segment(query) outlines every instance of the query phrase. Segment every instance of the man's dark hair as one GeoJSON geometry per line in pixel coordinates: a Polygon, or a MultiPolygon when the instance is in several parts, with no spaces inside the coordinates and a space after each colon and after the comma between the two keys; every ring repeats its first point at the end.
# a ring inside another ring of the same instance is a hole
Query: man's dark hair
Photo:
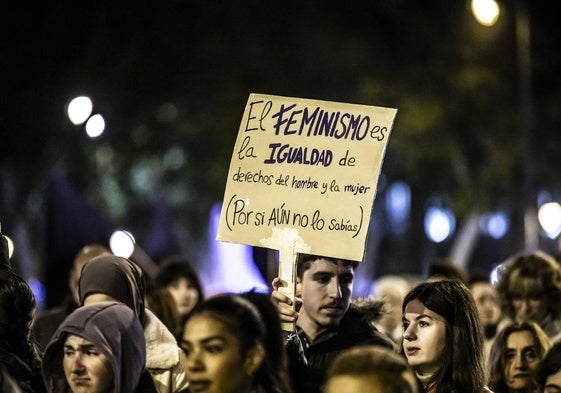
{"type": "Polygon", "coordinates": [[[297,258],[297,265],[296,274],[299,279],[302,279],[304,272],[310,268],[311,264],[315,261],[319,259],[324,259],[331,262],[336,263],[339,261],[343,262],[344,266],[350,266],[354,269],[356,269],[359,262],[345,259],[342,259],[312,254],[300,253],[297,258]]]}

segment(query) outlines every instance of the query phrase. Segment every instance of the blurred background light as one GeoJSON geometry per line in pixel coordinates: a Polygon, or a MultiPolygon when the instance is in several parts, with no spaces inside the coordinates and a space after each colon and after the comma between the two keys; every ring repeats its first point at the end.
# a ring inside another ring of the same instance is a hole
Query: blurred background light
{"type": "Polygon", "coordinates": [[[498,4],[495,0],[472,0],[471,5],[471,9],[473,14],[475,18],[481,25],[489,27],[494,25],[498,19],[500,14],[500,10],[498,4]]]}
{"type": "Polygon", "coordinates": [[[502,273],[505,269],[505,265],[503,264],[499,264],[499,265],[492,269],[491,273],[490,274],[490,281],[493,286],[497,286],[500,279],[502,273]]]}
{"type": "Polygon", "coordinates": [[[75,125],[79,125],[84,123],[90,116],[92,112],[93,106],[92,102],[90,98],[86,96],[80,96],[71,100],[67,106],[67,115],[70,121],[75,125]]]}
{"type": "Polygon", "coordinates": [[[5,238],[7,242],[8,248],[8,254],[9,258],[11,258],[13,254],[14,250],[14,245],[13,241],[8,237],[9,236],[3,235],[5,238]]]}
{"type": "Polygon", "coordinates": [[[175,120],[178,116],[179,112],[177,106],[172,103],[163,103],[158,109],[156,113],[156,117],[160,123],[170,123],[175,120]]]}
{"type": "Polygon", "coordinates": [[[445,240],[454,232],[455,226],[455,218],[452,212],[447,209],[439,207],[430,207],[425,214],[424,226],[426,234],[431,241],[439,243],[445,240]]]}
{"type": "Polygon", "coordinates": [[[185,161],[185,154],[183,150],[180,146],[174,146],[168,150],[165,154],[163,158],[163,164],[166,169],[173,170],[177,170],[181,169],[184,165],[185,161]]]}
{"type": "Polygon", "coordinates": [[[99,136],[104,132],[105,128],[105,120],[101,114],[97,114],[92,116],[88,119],[85,127],[87,135],[91,138],[94,138],[99,136]]]}
{"type": "Polygon", "coordinates": [[[407,231],[409,224],[409,218],[411,206],[411,192],[409,186],[403,182],[394,182],[388,189],[386,196],[386,207],[389,231],[393,234],[402,234],[407,231]]]}
{"type": "Polygon", "coordinates": [[[118,230],[113,233],[110,238],[109,243],[111,251],[116,255],[121,257],[128,258],[133,254],[135,247],[135,239],[133,235],[129,232],[124,230],[118,230]]]}
{"type": "Polygon", "coordinates": [[[34,295],[36,302],[38,305],[42,305],[45,301],[46,297],[46,290],[44,285],[38,280],[35,277],[31,276],[27,281],[34,295]]]}
{"type": "Polygon", "coordinates": [[[507,232],[509,228],[509,221],[507,215],[503,212],[486,213],[481,217],[480,224],[480,228],[483,233],[495,239],[500,239],[504,237],[507,232]]]}
{"type": "Polygon", "coordinates": [[[225,292],[233,292],[237,293],[252,290],[265,293],[269,290],[268,286],[256,265],[254,261],[252,247],[247,245],[215,240],[219,224],[221,208],[221,204],[216,203],[212,208],[210,214],[210,221],[208,231],[208,241],[210,245],[210,257],[214,262],[211,264],[205,264],[201,269],[201,274],[202,282],[205,283],[205,293],[210,295],[225,292]]]}
{"type": "Polygon", "coordinates": [[[561,232],[561,205],[557,202],[549,202],[541,205],[538,211],[538,219],[539,223],[547,237],[553,239],[557,237],[561,232]]]}

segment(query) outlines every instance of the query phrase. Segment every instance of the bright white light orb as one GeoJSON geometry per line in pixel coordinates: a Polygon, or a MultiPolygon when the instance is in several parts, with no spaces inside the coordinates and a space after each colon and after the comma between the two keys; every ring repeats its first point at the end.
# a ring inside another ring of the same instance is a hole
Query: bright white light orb
{"type": "Polygon", "coordinates": [[[472,0],[471,5],[471,9],[473,14],[475,18],[481,25],[489,27],[494,25],[498,19],[500,14],[500,10],[498,4],[495,0],[472,0]]]}
{"type": "Polygon", "coordinates": [[[552,239],[556,238],[561,232],[561,205],[556,202],[549,202],[544,204],[539,208],[538,213],[538,220],[542,228],[547,236],[552,239]]]}
{"type": "Polygon", "coordinates": [[[132,254],[134,250],[135,246],[135,239],[133,235],[129,232],[124,230],[118,230],[113,233],[110,238],[109,242],[110,248],[113,254],[125,258],[129,258],[132,254]]]}
{"type": "Polygon", "coordinates": [[[90,117],[87,122],[85,127],[87,135],[91,138],[95,138],[99,136],[104,132],[105,128],[105,121],[102,115],[97,114],[90,117]]]}
{"type": "Polygon", "coordinates": [[[86,96],[81,96],[75,98],[71,100],[67,106],[67,115],[70,121],[75,125],[79,125],[84,123],[90,116],[92,112],[93,106],[92,102],[90,98],[86,96]]]}
{"type": "Polygon", "coordinates": [[[430,207],[427,211],[424,222],[425,231],[428,237],[434,242],[439,243],[447,239],[453,232],[455,228],[455,219],[453,214],[449,210],[435,207],[430,207]]]}

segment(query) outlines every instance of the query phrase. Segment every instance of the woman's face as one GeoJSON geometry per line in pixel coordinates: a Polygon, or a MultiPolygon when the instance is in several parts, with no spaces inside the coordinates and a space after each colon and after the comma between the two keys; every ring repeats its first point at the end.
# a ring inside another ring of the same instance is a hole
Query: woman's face
{"type": "Polygon", "coordinates": [[[526,391],[534,377],[535,372],[540,363],[539,349],[536,341],[533,335],[530,331],[525,330],[512,333],[507,337],[504,356],[504,371],[505,381],[510,391],[514,392],[519,391],[526,391]]]}
{"type": "Polygon", "coordinates": [[[514,312],[514,320],[518,322],[531,321],[539,323],[547,316],[549,309],[548,297],[544,289],[545,285],[542,281],[536,278],[520,276],[518,272],[514,272],[509,285],[508,295],[510,299],[512,308],[514,312]]]}
{"type": "Polygon", "coordinates": [[[75,335],[69,335],[64,343],[63,352],[63,368],[68,385],[73,393],[109,393],[114,391],[114,375],[108,359],[96,346],[89,341],[75,335]]]}
{"type": "Polygon", "coordinates": [[[498,323],[501,316],[501,312],[495,288],[489,282],[478,282],[471,285],[470,290],[475,300],[481,324],[484,327],[496,325],[498,323]]]}
{"type": "Polygon", "coordinates": [[[547,316],[548,310],[548,303],[547,296],[541,292],[528,294],[516,293],[510,296],[515,315],[515,320],[519,322],[532,321],[539,323],[547,316]]]}
{"type": "Polygon", "coordinates": [[[184,316],[188,315],[193,309],[196,305],[199,300],[199,294],[196,287],[189,279],[183,277],[174,281],[167,287],[175,302],[177,311],[179,315],[184,316]]]}
{"type": "Polygon", "coordinates": [[[404,329],[403,340],[403,349],[409,364],[421,375],[429,375],[434,373],[440,369],[446,341],[446,321],[442,316],[425,307],[418,299],[414,299],[406,305],[403,317],[403,325],[404,329]]]}
{"type": "Polygon", "coordinates": [[[246,360],[242,357],[239,339],[227,327],[224,323],[206,314],[198,314],[191,317],[186,324],[181,344],[187,357],[186,375],[189,382],[190,393],[243,393],[251,391],[252,377],[246,373],[244,366],[246,360]]]}

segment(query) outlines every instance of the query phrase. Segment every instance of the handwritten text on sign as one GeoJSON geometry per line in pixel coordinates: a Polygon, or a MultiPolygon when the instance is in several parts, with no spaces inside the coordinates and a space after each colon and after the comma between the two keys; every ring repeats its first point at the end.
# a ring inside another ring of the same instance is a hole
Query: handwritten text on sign
{"type": "Polygon", "coordinates": [[[289,227],[298,229],[300,235],[311,247],[311,253],[362,261],[369,220],[384,153],[397,109],[285,97],[251,94],[246,106],[231,160],[217,240],[261,246],[261,240],[270,236],[273,228],[289,227]]]}

